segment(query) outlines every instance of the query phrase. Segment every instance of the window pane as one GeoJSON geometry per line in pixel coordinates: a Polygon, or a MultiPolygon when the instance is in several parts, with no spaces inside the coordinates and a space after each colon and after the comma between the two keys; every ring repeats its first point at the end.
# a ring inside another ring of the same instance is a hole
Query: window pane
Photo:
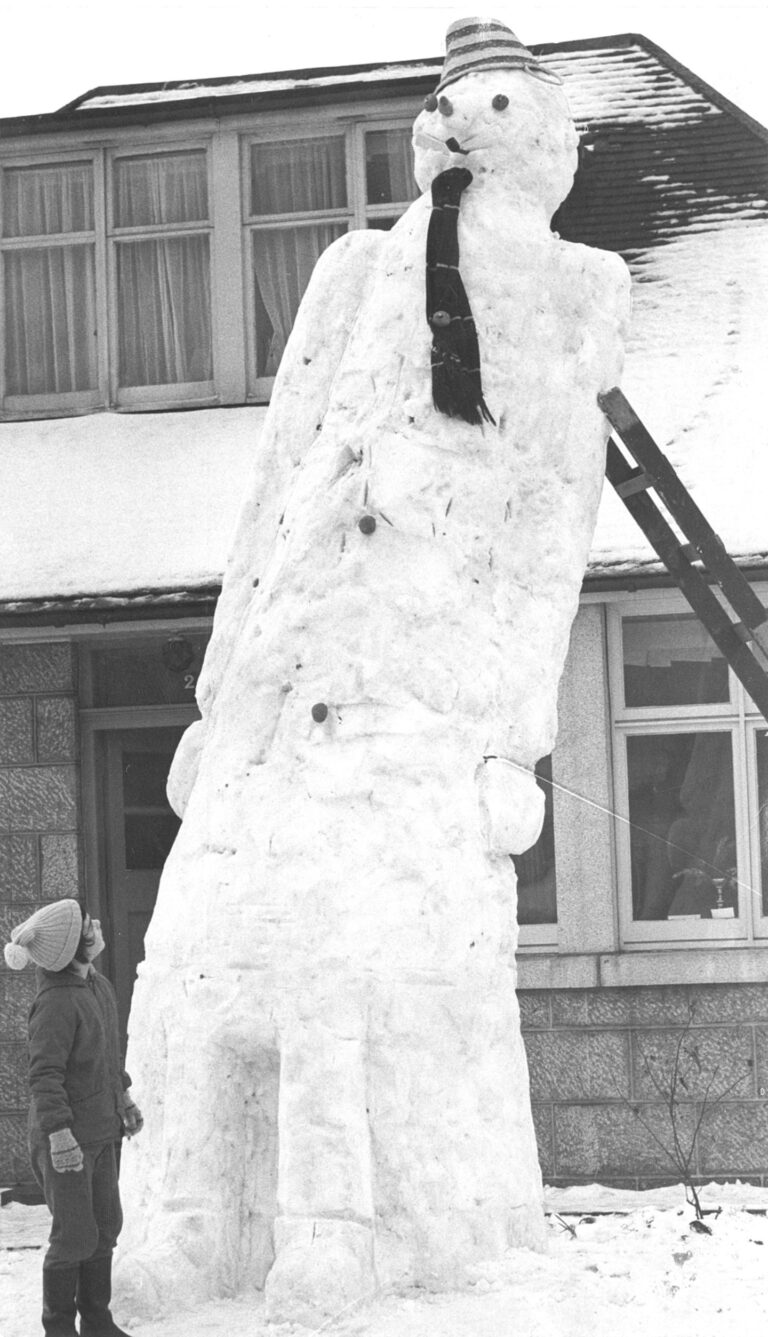
{"type": "Polygon", "coordinates": [[[369,204],[412,201],[418,193],[413,174],[413,156],[410,128],[367,132],[365,137],[366,149],[366,197],[369,204]]]}
{"type": "Polygon", "coordinates": [[[208,640],[208,634],[184,633],[183,635],[158,638],[143,643],[93,649],[90,656],[90,672],[92,687],[91,704],[96,707],[109,707],[127,705],[182,703],[194,705],[196,684],[208,640]]]}
{"type": "Polygon", "coordinates": [[[121,243],[117,245],[118,324],[119,348],[119,383],[122,387],[209,381],[213,379],[210,304],[209,238],[205,235],[192,236],[121,243]]]}
{"type": "Polygon", "coordinates": [[[88,231],[94,228],[92,167],[90,163],[68,163],[6,169],[2,174],[3,214],[3,236],[8,237],[46,235],[88,231]]]}
{"type": "Polygon", "coordinates": [[[126,813],[124,820],[125,852],[125,865],[128,870],[162,869],[172,846],[180,825],[180,819],[170,810],[164,813],[126,813]]]}
{"type": "Polygon", "coordinates": [[[545,796],[545,817],[542,831],[536,844],[522,855],[512,856],[517,876],[518,924],[557,924],[555,850],[554,839],[552,774],[551,755],[537,763],[536,773],[545,796]]]}
{"type": "Polygon", "coordinates": [[[628,707],[680,705],[725,702],[729,701],[729,689],[727,663],[698,619],[691,616],[625,618],[623,624],[625,702],[628,707]]]}
{"type": "Polygon", "coordinates": [[[138,227],[151,225],[206,221],[208,217],[208,190],[206,156],[203,150],[170,154],[117,158],[114,163],[113,189],[114,193],[114,222],[117,227],[138,227]]]}
{"type": "Polygon", "coordinates": [[[760,731],[755,735],[758,788],[758,827],[760,850],[762,897],[762,915],[768,915],[768,732],[760,731]]]}
{"type": "Polygon", "coordinates": [[[256,343],[257,376],[270,376],[275,374],[281,358],[301,300],[318,257],[331,243],[346,231],[346,223],[290,228],[257,230],[252,233],[256,343]]]}
{"type": "Polygon", "coordinates": [[[335,138],[250,145],[251,190],[249,211],[252,216],[345,208],[347,203],[344,143],[343,138],[335,138]]]}
{"type": "Polygon", "coordinates": [[[627,737],[633,916],[634,920],[657,920],[683,918],[711,918],[715,907],[737,915],[736,856],[732,748],[731,734],[724,732],[701,732],[627,737]]]}
{"type": "Polygon", "coordinates": [[[13,395],[62,393],[96,388],[96,335],[94,253],[91,244],[25,251],[17,250],[5,252],[5,309],[6,393],[13,395]]]}

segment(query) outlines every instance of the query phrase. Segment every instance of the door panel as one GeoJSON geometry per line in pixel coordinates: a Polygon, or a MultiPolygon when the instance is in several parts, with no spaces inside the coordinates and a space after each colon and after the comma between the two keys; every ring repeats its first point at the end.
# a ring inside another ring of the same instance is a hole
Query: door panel
{"type": "Polygon", "coordinates": [[[103,906],[104,927],[108,953],[105,965],[117,992],[121,1030],[125,1033],[136,969],[144,954],[144,937],[154,908],[161,871],[180,825],[168,802],[165,792],[166,776],[184,729],[170,727],[162,728],[137,728],[103,733],[104,786],[103,790],[106,888],[103,906]]]}

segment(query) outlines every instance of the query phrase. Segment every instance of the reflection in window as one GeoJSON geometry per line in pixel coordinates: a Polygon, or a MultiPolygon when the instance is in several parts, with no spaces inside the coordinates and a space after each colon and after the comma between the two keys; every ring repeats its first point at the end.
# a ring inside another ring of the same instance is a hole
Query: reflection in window
{"type": "Polygon", "coordinates": [[[730,732],[688,732],[639,736],[629,735],[626,739],[627,753],[633,913],[634,920],[709,918],[738,914],[732,745],[730,732]]]}
{"type": "Polygon", "coordinates": [[[729,688],[727,663],[698,619],[692,616],[626,617],[623,622],[623,645],[625,700],[627,707],[645,707],[728,702],[729,688]]]}
{"type": "Polygon", "coordinates": [[[552,768],[551,755],[537,763],[536,774],[545,798],[545,816],[541,834],[535,845],[524,854],[512,856],[517,876],[518,924],[557,924],[557,906],[553,806],[552,768]]]}

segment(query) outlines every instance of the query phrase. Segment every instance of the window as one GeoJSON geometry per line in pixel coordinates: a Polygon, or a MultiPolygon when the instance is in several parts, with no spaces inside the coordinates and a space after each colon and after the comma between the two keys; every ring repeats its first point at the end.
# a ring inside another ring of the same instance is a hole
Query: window
{"type": "Polygon", "coordinates": [[[390,228],[417,193],[412,173],[411,110],[402,125],[373,123],[362,116],[308,126],[306,112],[281,125],[261,117],[258,134],[222,127],[194,142],[157,144],[157,137],[53,156],[7,162],[0,167],[0,255],[1,409],[6,418],[86,412],[101,407],[150,408],[266,400],[308,279],[321,252],[349,228],[390,228]]]}
{"type": "MultiPolygon", "coordinates": [[[[521,929],[529,930],[534,926],[557,925],[557,897],[553,806],[552,759],[549,755],[536,765],[539,786],[545,795],[545,816],[541,833],[535,845],[521,855],[513,856],[517,879],[517,917],[521,929]]],[[[521,937],[525,945],[550,941],[551,935],[526,931],[521,937]]]]}
{"type": "Polygon", "coordinates": [[[626,943],[677,942],[718,939],[749,941],[768,933],[768,807],[768,739],[763,720],[698,619],[682,610],[661,611],[619,609],[612,616],[611,655],[616,737],[615,760],[618,865],[623,938],[626,943]]]}
{"type": "Polygon", "coordinates": [[[270,141],[255,141],[248,143],[243,194],[249,298],[245,306],[250,315],[249,389],[254,396],[266,393],[278,366],[300,302],[318,257],[331,243],[351,228],[370,227],[388,229],[416,195],[409,128],[368,130],[359,127],[342,135],[270,141]],[[357,162],[364,162],[364,177],[354,169],[357,162]]]}
{"type": "Polygon", "coordinates": [[[19,166],[4,170],[2,183],[3,293],[4,388],[7,407],[42,407],[55,397],[64,409],[74,403],[94,404],[97,379],[94,189],[92,160],[19,166]]]}
{"type": "Polygon", "coordinates": [[[212,394],[210,235],[207,156],[204,148],[190,151],[115,157],[111,165],[111,229],[115,355],[113,362],[116,377],[115,396],[118,402],[135,402],[136,387],[159,387],[173,387],[174,396],[201,387],[212,394]]]}

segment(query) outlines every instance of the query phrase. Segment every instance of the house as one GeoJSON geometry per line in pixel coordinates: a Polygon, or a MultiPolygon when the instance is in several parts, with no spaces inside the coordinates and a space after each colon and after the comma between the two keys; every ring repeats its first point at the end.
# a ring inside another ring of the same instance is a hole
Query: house
{"type": "MultiPolygon", "coordinates": [[[[440,57],[424,61],[94,90],[53,114],[0,121],[0,787],[0,924],[3,934],[45,900],[84,893],[106,929],[104,968],[117,986],[123,1025],[163,862],[178,826],[164,793],[167,769],[183,728],[196,717],[194,695],[233,525],[286,336],[317,254],[347,227],[389,227],[416,193],[410,173],[410,124],[441,71],[440,57]]],[[[547,1181],[652,1184],[675,1176],[655,1139],[665,1115],[648,1060],[665,1065],[685,1030],[711,1092],[697,1144],[696,1174],[765,1181],[768,1171],[768,741],[766,724],[614,495],[606,489],[561,692],[559,743],[540,768],[549,814],[537,847],[519,860],[519,990],[542,1165],[547,1181]]],[[[553,224],[563,236],[621,252],[634,274],[634,317],[623,388],[764,600],[768,595],[768,521],[762,513],[766,429],[761,400],[768,284],[768,132],[648,39],[632,34],[537,47],[534,53],[562,77],[582,137],[578,179],[553,224]]],[[[24,1025],[33,978],[0,967],[0,1185],[26,1182],[24,1025]]]]}

